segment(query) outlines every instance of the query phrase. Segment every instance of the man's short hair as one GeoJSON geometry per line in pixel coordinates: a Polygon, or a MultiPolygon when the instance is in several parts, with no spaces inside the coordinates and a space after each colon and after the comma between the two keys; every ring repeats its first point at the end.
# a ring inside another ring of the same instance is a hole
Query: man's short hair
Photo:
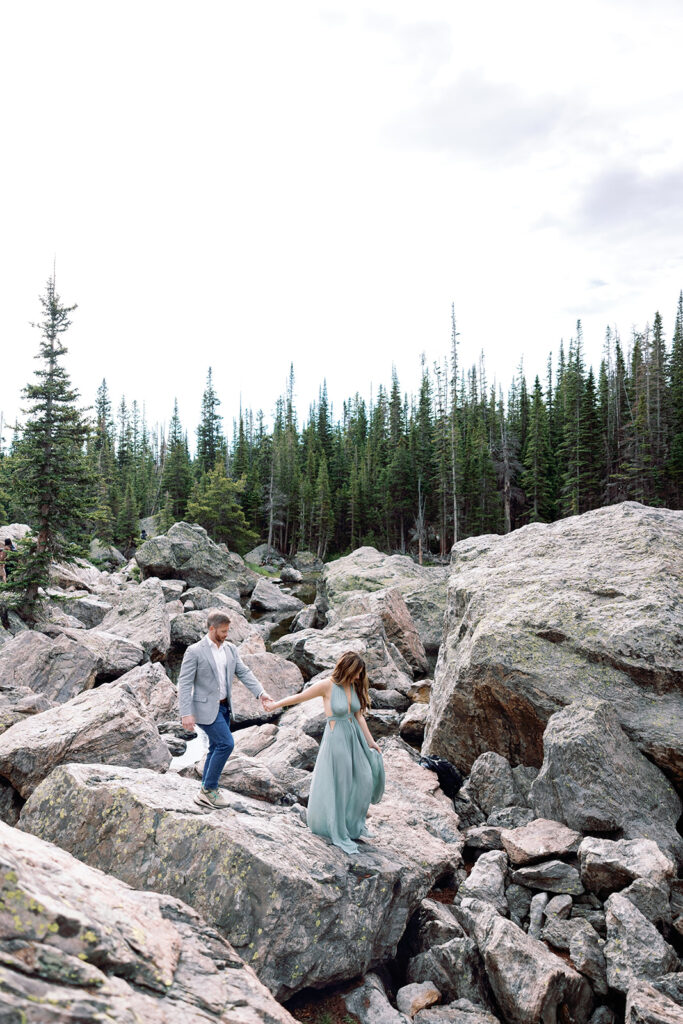
{"type": "Polygon", "coordinates": [[[229,616],[223,611],[218,609],[214,609],[209,611],[207,618],[207,628],[218,627],[222,625],[229,625],[231,620],[229,616]]]}

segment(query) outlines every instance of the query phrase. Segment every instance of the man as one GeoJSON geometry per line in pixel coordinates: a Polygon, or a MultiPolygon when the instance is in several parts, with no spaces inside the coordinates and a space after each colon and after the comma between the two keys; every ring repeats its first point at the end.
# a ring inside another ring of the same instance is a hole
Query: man
{"type": "Polygon", "coordinates": [[[226,640],[231,620],[225,612],[213,609],[207,616],[208,634],[202,640],[188,647],[184,656],[178,680],[178,690],[180,714],[183,727],[191,732],[197,724],[209,738],[209,747],[205,762],[201,788],[195,799],[196,803],[214,808],[227,806],[228,802],[218,790],[220,775],[234,747],[234,741],[230,729],[231,692],[234,674],[260,701],[265,710],[272,699],[240,658],[235,646],[226,640]]]}

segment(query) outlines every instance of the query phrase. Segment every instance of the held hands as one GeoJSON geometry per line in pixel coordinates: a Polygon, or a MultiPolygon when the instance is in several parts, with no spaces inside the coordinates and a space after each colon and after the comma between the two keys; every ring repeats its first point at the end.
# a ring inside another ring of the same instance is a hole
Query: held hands
{"type": "Polygon", "coordinates": [[[260,695],[260,700],[263,707],[265,711],[269,713],[277,709],[278,703],[268,694],[265,692],[260,695]]]}

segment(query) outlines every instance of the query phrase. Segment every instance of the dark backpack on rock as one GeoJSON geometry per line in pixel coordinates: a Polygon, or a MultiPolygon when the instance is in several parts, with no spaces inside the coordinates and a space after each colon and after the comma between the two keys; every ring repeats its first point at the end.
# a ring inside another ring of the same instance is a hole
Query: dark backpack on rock
{"type": "Polygon", "coordinates": [[[440,786],[443,791],[449,798],[453,799],[458,793],[464,782],[464,777],[455,766],[445,759],[440,757],[436,757],[422,756],[419,761],[421,766],[437,773],[440,786]]]}

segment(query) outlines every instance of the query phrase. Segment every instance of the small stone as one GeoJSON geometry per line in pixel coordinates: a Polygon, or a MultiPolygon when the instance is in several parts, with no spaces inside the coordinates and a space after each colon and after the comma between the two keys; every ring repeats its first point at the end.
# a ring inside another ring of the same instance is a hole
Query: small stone
{"type": "Polygon", "coordinates": [[[466,829],[464,833],[465,837],[465,848],[488,851],[493,850],[502,850],[502,843],[500,837],[500,829],[486,825],[474,826],[466,829]]]}
{"type": "Polygon", "coordinates": [[[571,895],[565,894],[561,894],[551,898],[545,909],[545,913],[546,919],[554,915],[559,919],[567,919],[570,917],[573,903],[571,895]]]}
{"type": "Polygon", "coordinates": [[[491,851],[482,854],[476,862],[468,878],[460,885],[457,895],[458,899],[469,898],[476,898],[492,905],[501,913],[507,913],[508,908],[505,896],[505,884],[507,873],[507,857],[503,851],[491,851]]]}
{"type": "Polygon", "coordinates": [[[567,952],[570,947],[571,940],[575,933],[585,928],[591,928],[588,923],[579,919],[561,919],[555,916],[551,916],[546,922],[542,932],[542,939],[555,948],[567,952]]]}
{"type": "Polygon", "coordinates": [[[637,878],[646,878],[655,883],[661,882],[668,883],[676,876],[676,867],[672,859],[665,855],[654,841],[645,839],[610,841],[589,836],[582,841],[578,851],[583,883],[588,890],[605,895],[624,887],[637,878]]]}
{"type": "Polygon", "coordinates": [[[637,979],[629,988],[627,994],[625,1020],[625,1024],[679,1024],[683,1018],[683,1012],[680,1005],[661,992],[653,985],[642,979],[637,979]]]}
{"type": "MultiPolygon", "coordinates": [[[[604,943],[593,928],[585,921],[580,923],[583,927],[578,927],[570,937],[569,950],[570,958],[577,969],[592,982],[593,987],[598,994],[606,995],[608,991],[606,976],[606,964],[603,950],[604,943]]],[[[578,919],[574,919],[578,924],[578,919]]]]}
{"type": "Polygon", "coordinates": [[[506,889],[506,898],[508,902],[509,912],[511,920],[521,928],[529,915],[530,908],[532,897],[532,893],[528,888],[512,883],[506,889]]]}
{"type": "Polygon", "coordinates": [[[439,1002],[441,995],[440,991],[432,982],[427,982],[409,984],[399,989],[396,996],[397,1009],[411,1018],[420,1011],[439,1002]]]}
{"type": "Polygon", "coordinates": [[[495,807],[488,816],[487,823],[489,825],[507,829],[514,829],[529,824],[535,817],[534,813],[530,808],[512,805],[508,807],[495,807]]]}
{"type": "Polygon", "coordinates": [[[657,930],[629,900],[620,894],[612,894],[606,902],[607,941],[604,950],[607,967],[607,980],[610,987],[625,993],[634,982],[643,979],[654,980],[663,974],[675,970],[678,964],[677,954],[664,940],[657,930]]]}
{"type": "Polygon", "coordinates": [[[494,807],[505,807],[515,804],[517,796],[511,767],[507,759],[492,751],[490,751],[479,756],[473,763],[468,782],[469,793],[486,815],[490,814],[494,807]]]}
{"type": "Polygon", "coordinates": [[[546,907],[549,901],[548,893],[542,892],[533,896],[530,903],[530,921],[528,933],[531,937],[540,938],[544,913],[546,907]]]}
{"type": "Polygon", "coordinates": [[[627,888],[621,891],[621,895],[630,900],[650,922],[655,925],[671,923],[671,910],[668,891],[664,885],[658,884],[645,878],[638,878],[627,888]]]}

